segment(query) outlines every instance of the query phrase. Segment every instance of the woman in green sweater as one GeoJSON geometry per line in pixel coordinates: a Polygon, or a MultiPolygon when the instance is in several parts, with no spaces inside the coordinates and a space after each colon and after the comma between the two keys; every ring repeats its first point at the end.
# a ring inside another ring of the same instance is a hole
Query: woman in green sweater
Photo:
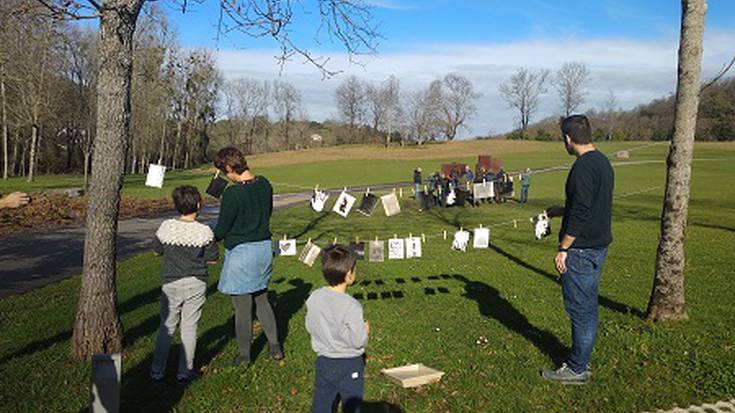
{"type": "Polygon", "coordinates": [[[272,261],[271,234],[269,225],[273,207],[272,186],[265,177],[255,175],[251,172],[241,151],[233,147],[228,147],[219,151],[214,164],[234,184],[226,188],[222,196],[218,221],[214,231],[215,239],[224,240],[225,252],[224,261],[218,286],[218,290],[224,294],[230,295],[235,313],[235,327],[239,348],[239,355],[233,362],[237,366],[250,364],[250,348],[252,336],[252,309],[254,300],[258,318],[268,339],[271,358],[282,359],[283,355],[278,339],[275,317],[267,296],[267,289],[272,273],[272,261]]]}

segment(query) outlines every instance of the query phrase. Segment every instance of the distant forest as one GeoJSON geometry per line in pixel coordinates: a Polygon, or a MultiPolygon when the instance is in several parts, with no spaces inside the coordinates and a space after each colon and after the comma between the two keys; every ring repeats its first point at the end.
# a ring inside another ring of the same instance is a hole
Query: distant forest
{"type": "MultiPolygon", "coordinates": [[[[647,104],[640,105],[631,110],[624,111],[612,109],[604,110],[590,110],[585,113],[590,119],[593,129],[593,139],[598,140],[669,140],[673,132],[675,96],[670,96],[654,100],[647,104]]],[[[735,141],[735,77],[729,77],[721,80],[703,89],[699,109],[697,124],[696,141],[735,141]]],[[[523,138],[519,130],[504,135],[494,136],[512,139],[554,140],[559,139],[558,117],[549,117],[529,126],[523,138]]]]}

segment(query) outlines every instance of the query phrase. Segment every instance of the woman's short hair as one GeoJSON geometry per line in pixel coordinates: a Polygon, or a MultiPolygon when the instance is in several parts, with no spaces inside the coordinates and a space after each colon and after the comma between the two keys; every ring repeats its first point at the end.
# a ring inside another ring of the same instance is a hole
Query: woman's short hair
{"type": "Polygon", "coordinates": [[[226,166],[229,166],[233,172],[240,174],[249,169],[249,167],[243,154],[240,150],[231,146],[219,150],[214,161],[214,166],[224,173],[228,173],[226,166]]]}
{"type": "Polygon", "coordinates": [[[189,185],[183,185],[175,188],[172,192],[172,196],[175,207],[178,212],[183,215],[186,215],[198,212],[199,210],[201,200],[201,196],[197,188],[189,185]]]}

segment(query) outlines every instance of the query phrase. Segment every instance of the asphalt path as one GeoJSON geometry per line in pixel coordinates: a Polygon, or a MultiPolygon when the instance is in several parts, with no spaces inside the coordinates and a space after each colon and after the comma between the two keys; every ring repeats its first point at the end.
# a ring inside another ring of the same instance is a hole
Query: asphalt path
{"type": "MultiPolygon", "coordinates": [[[[30,233],[22,233],[0,238],[0,298],[24,293],[81,273],[82,269],[85,227],[69,227],[46,232],[30,233]]],[[[174,212],[149,217],[125,219],[118,222],[117,246],[117,261],[122,260],[150,250],[150,244],[156,230],[163,220],[175,216],[174,212]]],[[[278,210],[307,202],[312,192],[274,194],[274,209],[278,210]]],[[[199,220],[206,223],[215,221],[218,213],[218,207],[204,208],[199,220]]],[[[395,184],[369,186],[377,190],[387,189],[397,186],[395,184]]],[[[364,191],[366,188],[350,188],[350,192],[364,191]]]]}

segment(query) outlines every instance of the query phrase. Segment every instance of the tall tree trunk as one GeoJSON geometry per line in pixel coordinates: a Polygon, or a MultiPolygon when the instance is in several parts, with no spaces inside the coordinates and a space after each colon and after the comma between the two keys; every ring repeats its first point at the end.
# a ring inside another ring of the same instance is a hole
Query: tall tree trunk
{"type": "Polygon", "coordinates": [[[685,302],[684,287],[684,240],[690,192],[691,166],[694,146],[694,139],[699,99],[703,33],[706,10],[706,0],[682,0],[681,34],[678,61],[678,75],[674,130],[667,165],[666,186],[661,220],[660,239],[656,258],[655,277],[647,312],[647,319],[655,321],[679,320],[688,318],[685,302]]]}
{"type": "Polygon", "coordinates": [[[121,191],[124,174],[124,162],[129,141],[130,125],[130,90],[132,66],[132,42],[135,25],[143,0],[106,1],[100,17],[98,51],[100,59],[97,92],[97,132],[92,157],[94,169],[91,175],[84,252],[84,264],[80,296],[72,340],[72,355],[78,359],[88,359],[95,353],[109,353],[122,351],[123,327],[117,311],[116,270],[116,235],[121,191]]]}
{"type": "Polygon", "coordinates": [[[160,150],[159,154],[158,163],[160,165],[162,165],[163,160],[164,156],[165,144],[165,139],[167,131],[167,121],[168,120],[164,119],[164,123],[163,130],[161,138],[160,150]]]}
{"type": "Polygon", "coordinates": [[[15,133],[15,137],[13,143],[13,150],[10,169],[13,176],[17,176],[17,168],[16,170],[18,157],[19,135],[19,128],[16,124],[15,133]]]}
{"type": "Polygon", "coordinates": [[[177,162],[178,154],[179,143],[181,138],[182,126],[182,122],[178,120],[177,125],[176,137],[175,139],[173,152],[172,159],[172,170],[175,170],[177,162]]]}
{"type": "Polygon", "coordinates": [[[9,162],[8,151],[8,136],[7,113],[7,108],[4,66],[0,70],[0,91],[0,96],[2,108],[2,135],[3,157],[3,179],[8,179],[9,162]]]}
{"type": "Polygon", "coordinates": [[[33,182],[34,178],[34,174],[36,153],[36,149],[38,137],[38,128],[34,120],[34,122],[32,126],[32,130],[30,148],[28,166],[27,182],[33,182]]]}

